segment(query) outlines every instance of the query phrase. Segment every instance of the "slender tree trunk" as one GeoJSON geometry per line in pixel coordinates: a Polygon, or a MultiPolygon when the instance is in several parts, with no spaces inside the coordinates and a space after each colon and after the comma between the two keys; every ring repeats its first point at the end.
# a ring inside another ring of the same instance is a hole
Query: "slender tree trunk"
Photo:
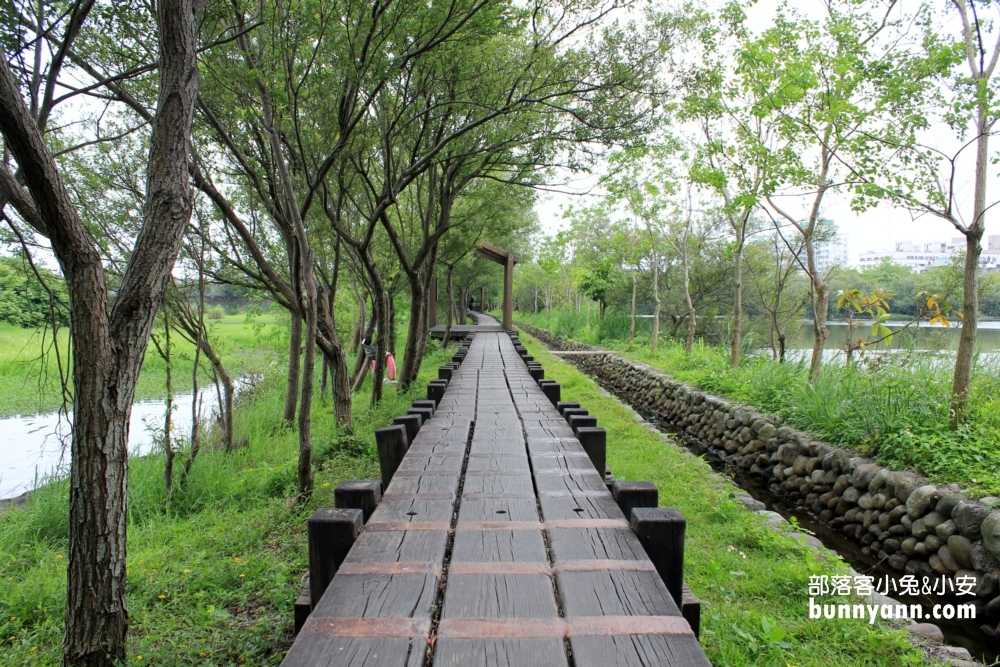
{"type": "Polygon", "coordinates": [[[636,275],[633,271],[632,280],[631,307],[630,314],[630,330],[629,335],[628,344],[630,347],[634,339],[636,324],[636,307],[637,285],[637,280],[636,275]]]}
{"type": "Polygon", "coordinates": [[[963,420],[968,407],[972,376],[972,364],[977,333],[979,300],[978,296],[980,261],[982,250],[982,239],[985,229],[986,191],[987,170],[989,163],[988,143],[990,127],[985,110],[980,110],[975,185],[974,212],[973,221],[966,234],[966,253],[963,277],[963,319],[954,369],[951,412],[951,426],[954,430],[963,420]]]}
{"type": "Polygon", "coordinates": [[[446,324],[444,333],[442,346],[446,347],[450,341],[450,337],[453,320],[454,304],[454,294],[452,276],[452,269],[449,267],[446,280],[447,298],[448,304],[446,324]]]}
{"type": "Polygon", "coordinates": [[[653,290],[654,304],[653,330],[651,342],[651,352],[656,353],[660,331],[660,316],[662,304],[659,292],[659,280],[658,259],[655,250],[652,255],[653,290]]]}
{"type": "Polygon", "coordinates": [[[386,309],[388,326],[387,327],[387,338],[386,342],[388,351],[395,356],[396,352],[396,340],[397,336],[395,298],[390,294],[386,300],[386,309]]]}
{"type": "Polygon", "coordinates": [[[164,510],[167,506],[172,491],[173,469],[175,454],[172,442],[172,420],[173,402],[172,367],[169,313],[164,310],[165,346],[163,357],[165,362],[166,398],[166,410],[164,422],[164,450],[165,456],[164,479],[164,510]]]}
{"type": "Polygon", "coordinates": [[[417,277],[412,277],[411,282],[410,317],[408,327],[403,362],[399,370],[399,377],[401,388],[406,389],[415,376],[415,372],[419,333],[424,324],[425,319],[425,309],[426,301],[422,281],[417,277]]]}
{"type": "Polygon", "coordinates": [[[739,367],[741,361],[742,341],[742,322],[743,318],[742,295],[742,256],[745,239],[741,230],[737,229],[737,241],[734,256],[734,270],[733,315],[730,346],[730,359],[732,367],[739,367]]]}
{"type": "Polygon", "coordinates": [[[822,276],[816,271],[815,252],[813,240],[810,234],[805,240],[805,246],[807,254],[807,266],[809,270],[813,294],[814,314],[814,323],[813,327],[814,339],[808,377],[810,382],[815,382],[818,377],[822,364],[823,353],[829,332],[826,324],[829,304],[829,288],[822,276]]]}
{"type": "Polygon", "coordinates": [[[691,357],[696,331],[696,311],[690,293],[690,278],[689,263],[687,253],[687,239],[685,234],[685,250],[682,256],[684,286],[685,298],[688,308],[688,334],[685,347],[685,352],[686,356],[691,357]]]}
{"type": "Polygon", "coordinates": [[[235,389],[234,381],[225,368],[220,358],[215,352],[207,339],[202,337],[199,343],[200,348],[211,364],[222,385],[223,393],[223,403],[219,406],[222,417],[223,439],[226,451],[232,451],[234,447],[233,422],[233,416],[235,389]]]}
{"type": "MultiPolygon", "coordinates": [[[[304,284],[306,314],[302,380],[301,385],[301,399],[298,422],[299,450],[297,476],[299,496],[308,496],[313,490],[313,473],[311,465],[312,456],[311,423],[311,413],[315,375],[315,355],[317,335],[317,314],[318,292],[314,274],[309,270],[304,272],[303,280],[304,284]]],[[[310,247],[300,251],[305,268],[313,265],[313,252],[310,247]]]]}
{"type": "Polygon", "coordinates": [[[289,355],[285,402],[283,412],[282,420],[284,424],[289,425],[294,424],[299,393],[300,365],[302,348],[303,320],[299,312],[291,311],[291,329],[289,343],[289,355]]]}

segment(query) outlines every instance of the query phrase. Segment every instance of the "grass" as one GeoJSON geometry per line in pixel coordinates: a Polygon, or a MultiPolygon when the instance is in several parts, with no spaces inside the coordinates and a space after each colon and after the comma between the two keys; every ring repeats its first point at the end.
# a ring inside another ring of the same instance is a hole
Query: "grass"
{"type": "MultiPolygon", "coordinates": [[[[130,517],[128,544],[129,665],[278,665],[291,642],[292,607],[307,567],[305,519],[318,507],[331,505],[333,488],[344,479],[368,479],[378,477],[373,431],[404,411],[448,355],[432,342],[424,360],[420,380],[408,394],[389,386],[379,407],[368,410],[369,383],[354,398],[355,438],[335,429],[329,397],[317,401],[312,414],[316,469],[316,490],[308,504],[296,505],[290,502],[295,490],[297,435],[279,425],[284,397],[283,368],[274,365],[264,381],[242,398],[235,416],[236,438],[247,438],[248,445],[230,454],[211,448],[202,451],[185,486],[174,493],[166,512],[163,508],[162,457],[154,455],[131,460],[129,477],[130,517]]],[[[60,664],[65,595],[68,487],[62,480],[36,490],[24,508],[0,513],[0,666],[60,664]]],[[[237,352],[249,330],[235,323],[230,359],[245,353],[252,366],[279,348],[258,336],[247,352],[237,352]]]]}
{"type": "Polygon", "coordinates": [[[684,455],[681,448],[669,444],[663,436],[644,427],[629,409],[606,395],[591,379],[570,365],[555,358],[523,331],[521,339],[531,354],[545,366],[546,376],[559,381],[564,400],[580,401],[608,432],[608,464],[619,479],[653,481],[659,488],[661,505],[678,508],[687,520],[685,578],[702,601],[702,644],[713,665],[742,666],[893,666],[926,663],[922,653],[911,647],[904,633],[880,622],[809,620],[807,611],[809,575],[846,573],[845,563],[816,557],[816,553],[766,526],[763,520],[734,501],[731,488],[702,459],[684,455]]]}
{"type": "MultiPolygon", "coordinates": [[[[59,378],[59,364],[55,354],[50,333],[17,327],[0,322],[0,418],[56,411],[62,401],[59,378]]],[[[272,369],[287,351],[287,325],[284,318],[269,314],[262,314],[255,317],[242,314],[206,321],[210,342],[221,358],[231,376],[236,377],[246,374],[263,374],[272,369]]],[[[136,401],[165,397],[165,376],[166,364],[150,343],[136,390],[136,401]]],[[[175,333],[171,339],[174,389],[176,393],[190,392],[194,347],[175,333]]],[[[211,369],[203,356],[199,382],[203,385],[211,380],[211,369]]],[[[65,365],[69,330],[64,329],[60,334],[59,347],[65,365]]]]}
{"type": "Polygon", "coordinates": [[[648,336],[637,336],[631,347],[627,342],[627,318],[609,314],[605,328],[596,328],[596,317],[588,328],[575,313],[555,311],[551,314],[519,315],[522,320],[576,339],[615,350],[628,358],[662,369],[674,378],[741,403],[751,405],[782,422],[800,428],[829,443],[854,449],[896,468],[913,467],[939,483],[961,483],[973,497],[1000,494],[1000,396],[1000,365],[994,355],[977,359],[969,412],[965,423],[956,431],[950,431],[951,367],[949,359],[919,350],[889,355],[869,354],[864,364],[826,364],[815,384],[807,382],[807,361],[776,363],[768,353],[750,353],[736,370],[730,366],[728,349],[698,341],[690,357],[685,355],[683,343],[663,337],[655,353],[650,351],[648,336]],[[622,319],[625,323],[624,338],[620,336],[622,319]]]}

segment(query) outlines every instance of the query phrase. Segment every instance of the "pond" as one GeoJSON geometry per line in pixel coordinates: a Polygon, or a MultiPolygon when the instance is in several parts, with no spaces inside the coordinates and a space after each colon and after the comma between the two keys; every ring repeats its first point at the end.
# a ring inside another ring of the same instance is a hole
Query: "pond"
{"type": "MultiPolygon", "coordinates": [[[[918,326],[912,325],[891,339],[889,348],[900,349],[912,347],[924,350],[953,350],[957,347],[961,328],[955,325],[950,328],[922,323],[918,326]]],[[[977,340],[981,352],[1000,351],[1000,321],[987,321],[978,323],[977,340]]],[[[789,328],[787,346],[788,350],[803,349],[811,349],[813,340],[813,324],[811,320],[803,320],[797,329],[789,328]]],[[[826,350],[843,348],[847,334],[847,324],[843,322],[828,322],[829,336],[825,345],[826,350]]],[[[870,325],[855,327],[853,336],[868,340],[871,333],[870,325]]],[[[905,321],[889,322],[889,328],[895,331],[906,325],[905,321]]],[[[884,342],[880,348],[885,349],[884,342]]],[[[761,342],[766,345],[765,339],[761,342]]]]}
{"type": "MultiPolygon", "coordinates": [[[[12,498],[34,488],[53,476],[64,476],[69,471],[72,412],[68,415],[54,412],[29,416],[18,416],[0,419],[0,499],[12,498]]],[[[132,457],[150,453],[156,445],[156,438],[163,431],[166,407],[166,400],[147,400],[133,403],[129,431],[129,452],[132,457]]],[[[193,393],[175,395],[172,420],[175,436],[182,438],[191,433],[193,393]]],[[[201,420],[213,414],[218,403],[216,390],[214,385],[199,391],[201,420]]],[[[235,381],[237,392],[250,380],[241,377],[235,381]]]]}

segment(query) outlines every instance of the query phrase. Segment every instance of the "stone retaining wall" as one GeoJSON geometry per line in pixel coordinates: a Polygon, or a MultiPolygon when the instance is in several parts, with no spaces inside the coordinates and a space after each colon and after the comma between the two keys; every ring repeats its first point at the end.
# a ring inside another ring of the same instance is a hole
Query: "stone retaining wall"
{"type": "MultiPolygon", "coordinates": [[[[704,452],[710,447],[742,470],[761,479],[770,491],[814,515],[818,520],[860,544],[864,553],[884,560],[896,571],[936,578],[974,576],[978,623],[995,624],[1000,618],[998,574],[1000,567],[1000,512],[949,489],[936,487],[913,473],[890,470],[851,451],[819,442],[804,432],[774,423],[762,413],[668,378],[662,371],[610,354],[564,357],[623,397],[642,414],[674,427],[704,452]]],[[[602,350],[558,336],[552,332],[519,322],[518,326],[556,350],[602,350]]]]}

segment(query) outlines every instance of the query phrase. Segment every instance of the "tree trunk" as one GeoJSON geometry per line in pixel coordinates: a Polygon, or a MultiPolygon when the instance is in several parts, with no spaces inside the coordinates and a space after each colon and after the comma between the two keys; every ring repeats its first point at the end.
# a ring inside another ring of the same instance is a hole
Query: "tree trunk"
{"type": "Polygon", "coordinates": [[[655,250],[652,256],[653,260],[652,265],[654,306],[653,329],[651,343],[651,352],[655,353],[657,349],[660,330],[660,314],[662,305],[659,292],[659,282],[658,259],[655,250]]]}
{"type": "MultiPolygon", "coordinates": [[[[15,157],[27,188],[14,206],[40,233],[48,237],[64,275],[69,296],[72,337],[74,395],[71,456],[66,609],[62,664],[67,667],[112,667],[127,662],[126,552],[128,445],[129,420],[136,384],[154,322],[191,213],[192,199],[188,173],[190,132],[198,86],[197,43],[198,4],[188,0],[160,0],[156,5],[159,46],[159,91],[155,115],[152,119],[143,221],[111,309],[101,255],[75,208],[35,118],[31,116],[8,65],[7,54],[0,54],[0,128],[8,151],[15,157]]],[[[82,23],[93,3],[83,3],[71,20],[82,23]]]]}
{"type": "Polygon", "coordinates": [[[685,233],[685,250],[682,256],[684,286],[685,298],[688,308],[688,334],[685,347],[685,352],[686,356],[691,357],[696,331],[696,313],[690,292],[690,275],[687,251],[687,236],[685,233]]]}
{"type": "Polygon", "coordinates": [[[636,323],[636,306],[637,284],[636,274],[633,272],[632,279],[631,310],[630,311],[630,329],[628,343],[629,347],[632,343],[634,338],[636,323]]]}
{"type": "Polygon", "coordinates": [[[419,334],[425,320],[425,309],[426,301],[422,283],[418,277],[411,278],[411,290],[410,313],[403,362],[399,370],[399,379],[401,388],[405,390],[416,375],[415,368],[419,334]]]}
{"type": "Polygon", "coordinates": [[[201,350],[212,365],[216,375],[220,378],[223,389],[223,403],[220,407],[220,412],[222,416],[223,440],[227,451],[232,451],[234,447],[233,422],[233,411],[235,388],[233,380],[226,370],[220,358],[216,353],[206,338],[202,337],[199,344],[201,350]]]}
{"type": "Polygon", "coordinates": [[[732,368],[739,367],[741,360],[743,310],[742,305],[742,253],[745,240],[741,231],[737,228],[737,240],[734,258],[734,289],[733,316],[730,345],[730,359],[732,368]]]}
{"type": "Polygon", "coordinates": [[[285,401],[282,418],[283,424],[290,425],[294,423],[299,392],[300,365],[302,345],[303,325],[302,316],[297,312],[291,311],[291,329],[289,343],[289,355],[285,401]]]}
{"type": "Polygon", "coordinates": [[[396,339],[397,335],[396,326],[396,313],[394,297],[390,293],[386,300],[386,308],[387,330],[386,343],[388,351],[395,356],[396,352],[396,339]]]}
{"type": "Polygon", "coordinates": [[[313,489],[311,422],[311,413],[315,375],[315,354],[317,334],[317,321],[318,291],[314,274],[311,269],[313,262],[313,251],[308,247],[299,251],[303,259],[303,275],[304,307],[306,314],[302,380],[298,424],[299,448],[297,473],[298,491],[299,497],[308,497],[313,489]]]}
{"type": "Polygon", "coordinates": [[[164,423],[164,439],[163,443],[165,456],[164,477],[164,510],[167,507],[172,489],[173,467],[175,456],[171,437],[173,404],[172,363],[170,345],[170,320],[166,310],[164,314],[165,334],[165,349],[162,355],[165,361],[166,399],[166,407],[164,423]]]}
{"type": "Polygon", "coordinates": [[[448,308],[447,309],[447,315],[445,329],[443,337],[442,347],[447,347],[450,340],[450,335],[453,321],[454,305],[454,294],[452,276],[452,270],[450,267],[447,273],[446,284],[448,308]]]}
{"type": "Polygon", "coordinates": [[[985,229],[986,191],[987,170],[989,163],[988,143],[989,139],[989,120],[985,110],[980,110],[978,129],[974,208],[973,220],[966,234],[966,253],[963,277],[963,321],[956,358],[953,379],[951,414],[951,428],[955,429],[963,421],[969,402],[972,377],[972,363],[976,339],[978,319],[978,301],[979,266],[982,249],[982,239],[985,229]]]}
{"type": "Polygon", "coordinates": [[[816,271],[815,254],[813,239],[810,235],[804,239],[807,253],[807,266],[809,270],[814,299],[814,341],[808,376],[809,382],[815,382],[818,377],[822,364],[822,358],[826,340],[829,334],[826,324],[829,302],[829,289],[825,281],[816,271]]]}

